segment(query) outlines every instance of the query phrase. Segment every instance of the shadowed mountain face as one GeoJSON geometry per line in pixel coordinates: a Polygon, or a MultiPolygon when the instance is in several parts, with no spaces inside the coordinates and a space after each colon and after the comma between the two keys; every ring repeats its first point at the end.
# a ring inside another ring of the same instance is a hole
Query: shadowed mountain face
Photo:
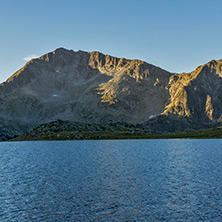
{"type": "Polygon", "coordinates": [[[12,119],[21,123],[30,125],[47,122],[58,119],[69,120],[73,120],[83,122],[96,122],[123,121],[135,123],[142,122],[148,119],[152,115],[158,115],[163,111],[166,104],[169,99],[169,94],[166,88],[171,74],[159,68],[138,60],[134,60],[120,59],[96,52],[89,53],[69,51],[61,48],[32,61],[13,75],[4,83],[0,87],[1,97],[1,115],[7,119],[12,119]]]}
{"type": "Polygon", "coordinates": [[[58,119],[82,122],[107,123],[121,121],[135,124],[144,122],[161,114],[167,116],[171,113],[177,116],[200,120],[204,122],[221,121],[222,106],[221,102],[222,96],[222,60],[218,61],[212,61],[190,73],[174,74],[139,60],[129,60],[122,58],[117,58],[97,52],[88,52],[68,50],[61,48],[31,61],[13,75],[5,82],[0,85],[0,120],[13,122],[23,128],[29,128],[42,123],[53,121],[58,119]]]}

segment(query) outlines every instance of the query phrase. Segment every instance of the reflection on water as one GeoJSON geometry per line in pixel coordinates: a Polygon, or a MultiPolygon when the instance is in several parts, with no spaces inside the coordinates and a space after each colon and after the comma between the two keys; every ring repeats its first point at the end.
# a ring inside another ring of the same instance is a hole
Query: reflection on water
{"type": "Polygon", "coordinates": [[[0,143],[0,179],[1,183],[0,194],[0,221],[135,221],[221,221],[222,215],[222,195],[221,191],[222,177],[222,167],[221,140],[133,140],[113,141],[82,141],[48,142],[26,142],[0,143]]]}

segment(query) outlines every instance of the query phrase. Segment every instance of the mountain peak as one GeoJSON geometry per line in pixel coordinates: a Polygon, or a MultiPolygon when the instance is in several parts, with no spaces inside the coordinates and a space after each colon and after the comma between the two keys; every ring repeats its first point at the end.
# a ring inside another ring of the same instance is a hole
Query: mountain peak
{"type": "Polygon", "coordinates": [[[59,48],[58,48],[53,51],[52,50],[52,54],[60,54],[73,53],[74,52],[71,48],[71,50],[61,47],[59,48]]]}

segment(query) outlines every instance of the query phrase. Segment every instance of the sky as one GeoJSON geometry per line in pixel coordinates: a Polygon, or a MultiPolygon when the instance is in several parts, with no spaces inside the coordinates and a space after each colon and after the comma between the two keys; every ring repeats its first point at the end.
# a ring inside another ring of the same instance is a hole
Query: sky
{"type": "Polygon", "coordinates": [[[155,65],[167,70],[167,71],[179,73],[192,71],[198,66],[207,62],[213,59],[222,59],[222,0],[38,0],[34,1],[28,0],[0,0],[0,82],[4,81],[16,71],[22,67],[29,59],[40,56],[61,47],[74,50],[97,51],[117,57],[124,57],[130,59],[139,59],[155,65]]]}

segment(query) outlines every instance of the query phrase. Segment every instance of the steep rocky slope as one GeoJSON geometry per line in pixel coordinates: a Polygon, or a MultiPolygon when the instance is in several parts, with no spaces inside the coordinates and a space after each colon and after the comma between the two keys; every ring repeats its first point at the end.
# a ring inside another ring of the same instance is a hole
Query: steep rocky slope
{"type": "Polygon", "coordinates": [[[7,81],[0,84],[0,118],[6,122],[10,122],[10,129],[14,128],[14,134],[27,130],[37,125],[57,120],[57,119],[81,122],[86,123],[97,123],[124,122],[136,124],[140,124],[140,126],[154,128],[165,131],[175,131],[190,128],[195,125],[198,128],[204,127],[204,124],[218,124],[221,120],[222,106],[221,102],[222,96],[222,60],[209,62],[190,73],[174,74],[140,60],[130,60],[122,58],[117,58],[97,52],[88,52],[68,50],[59,47],[59,49],[32,60],[10,77],[7,81]]]}
{"type": "Polygon", "coordinates": [[[0,86],[0,114],[7,119],[11,119],[24,125],[33,125],[58,119],[69,120],[77,120],[81,122],[96,122],[123,121],[135,123],[141,122],[148,119],[152,115],[157,115],[162,112],[169,98],[168,90],[165,89],[171,74],[157,67],[138,60],[133,60],[121,59],[95,52],[90,53],[80,51],[76,52],[67,50],[61,48],[39,58],[28,62],[25,67],[19,70],[0,86]]]}
{"type": "Polygon", "coordinates": [[[164,114],[173,113],[182,117],[189,117],[193,119],[205,122],[221,122],[222,118],[221,113],[222,115],[222,60],[217,61],[213,60],[208,63],[204,65],[199,67],[194,71],[190,73],[184,73],[171,76],[168,87],[171,98],[170,99],[170,104],[166,106],[164,114]]]}

